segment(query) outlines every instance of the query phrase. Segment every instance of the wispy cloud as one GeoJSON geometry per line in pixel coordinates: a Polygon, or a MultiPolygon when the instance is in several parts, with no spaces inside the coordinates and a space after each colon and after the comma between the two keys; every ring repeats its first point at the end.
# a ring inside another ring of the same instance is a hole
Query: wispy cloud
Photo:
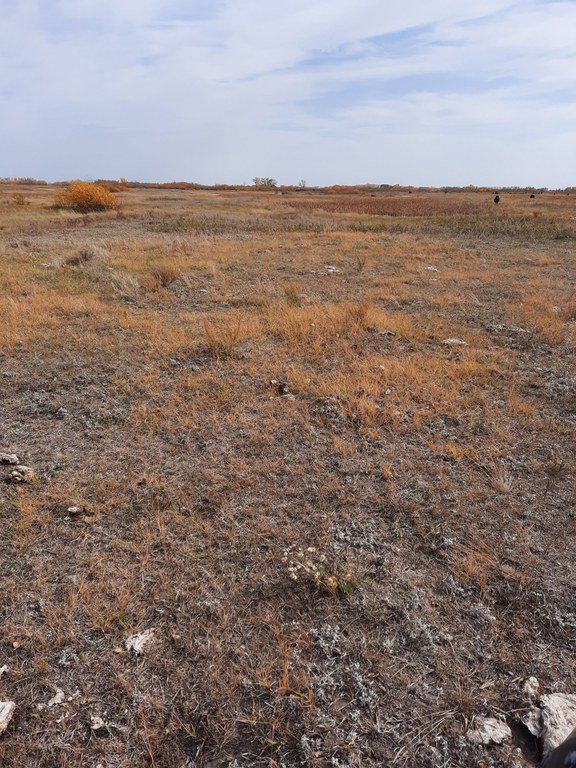
{"type": "Polygon", "coordinates": [[[457,0],[411,0],[385,8],[381,0],[140,0],[0,0],[0,89],[5,117],[0,126],[4,162],[0,175],[31,175],[55,178],[102,176],[242,182],[256,175],[272,175],[287,183],[306,177],[310,183],[356,182],[471,183],[562,185],[573,184],[576,74],[576,2],[484,0],[469,5],[457,0]]]}

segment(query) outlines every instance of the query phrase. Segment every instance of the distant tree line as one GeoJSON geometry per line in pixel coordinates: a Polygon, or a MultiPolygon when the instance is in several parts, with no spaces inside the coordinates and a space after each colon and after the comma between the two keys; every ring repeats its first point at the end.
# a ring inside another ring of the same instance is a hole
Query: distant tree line
{"type": "Polygon", "coordinates": [[[47,185],[46,181],[33,178],[29,177],[0,177],[0,184],[7,184],[32,185],[47,185]]]}
{"type": "MultiPolygon", "coordinates": [[[[135,188],[190,190],[241,191],[255,190],[264,191],[276,189],[286,192],[301,192],[310,191],[335,194],[349,194],[387,192],[409,193],[414,192],[440,193],[459,192],[495,194],[497,188],[500,194],[513,193],[539,194],[548,193],[576,193],[576,186],[557,188],[526,186],[491,187],[470,185],[460,187],[456,186],[433,187],[429,186],[415,186],[385,183],[381,184],[372,183],[353,185],[308,186],[303,178],[295,185],[280,185],[277,180],[271,177],[253,177],[252,185],[242,184],[205,184],[183,181],[159,182],[145,182],[131,181],[124,178],[116,179],[96,179],[94,183],[104,186],[112,191],[119,191],[124,188],[135,188]]],[[[73,180],[66,181],[48,182],[30,177],[0,177],[0,185],[42,185],[60,187],[67,187],[73,180]]]]}

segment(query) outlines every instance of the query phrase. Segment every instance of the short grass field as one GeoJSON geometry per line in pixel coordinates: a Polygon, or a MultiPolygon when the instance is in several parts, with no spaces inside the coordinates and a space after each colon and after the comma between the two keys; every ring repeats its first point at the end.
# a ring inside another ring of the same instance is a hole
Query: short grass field
{"type": "Polygon", "coordinates": [[[13,464],[0,465],[1,569],[0,699],[17,705],[0,743],[2,768],[366,768],[503,768],[536,765],[539,750],[516,725],[530,705],[523,682],[534,674],[544,692],[576,692],[575,464],[576,394],[576,195],[503,193],[497,206],[491,193],[354,190],[243,191],[129,188],[115,192],[116,210],[85,215],[53,207],[56,187],[0,185],[0,452],[14,454],[35,473],[24,482],[12,482],[13,464]],[[479,715],[502,717],[514,727],[516,743],[486,747],[473,746],[465,735],[479,715]],[[126,647],[126,638],[150,630],[140,653],[126,647]]]}

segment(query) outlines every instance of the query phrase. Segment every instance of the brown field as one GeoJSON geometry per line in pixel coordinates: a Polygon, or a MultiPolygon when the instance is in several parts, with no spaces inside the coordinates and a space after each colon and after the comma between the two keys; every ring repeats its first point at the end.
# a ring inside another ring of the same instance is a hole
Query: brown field
{"type": "Polygon", "coordinates": [[[574,549],[576,506],[574,437],[576,425],[576,196],[503,194],[499,207],[481,193],[338,194],[137,189],[117,193],[118,210],[86,215],[54,209],[55,187],[1,185],[0,192],[0,451],[14,453],[36,473],[32,483],[8,483],[13,466],[0,466],[2,617],[0,699],[16,702],[15,714],[0,742],[2,768],[355,767],[520,768],[538,761],[538,747],[516,730],[517,745],[474,747],[465,737],[476,715],[502,716],[514,725],[531,704],[522,688],[528,675],[539,678],[542,692],[576,691],[574,549]],[[139,656],[125,647],[128,636],[151,629],[155,634],[139,656]]]}

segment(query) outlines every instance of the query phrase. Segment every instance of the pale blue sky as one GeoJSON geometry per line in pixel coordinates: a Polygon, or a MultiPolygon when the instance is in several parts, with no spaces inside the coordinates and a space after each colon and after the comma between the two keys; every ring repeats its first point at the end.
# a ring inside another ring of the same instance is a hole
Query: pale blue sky
{"type": "Polygon", "coordinates": [[[576,0],[403,0],[143,0],[0,0],[0,176],[32,176],[50,179],[126,177],[134,180],[250,183],[253,176],[273,176],[286,185],[306,178],[309,184],[358,183],[530,185],[560,187],[576,184],[576,0]]]}

